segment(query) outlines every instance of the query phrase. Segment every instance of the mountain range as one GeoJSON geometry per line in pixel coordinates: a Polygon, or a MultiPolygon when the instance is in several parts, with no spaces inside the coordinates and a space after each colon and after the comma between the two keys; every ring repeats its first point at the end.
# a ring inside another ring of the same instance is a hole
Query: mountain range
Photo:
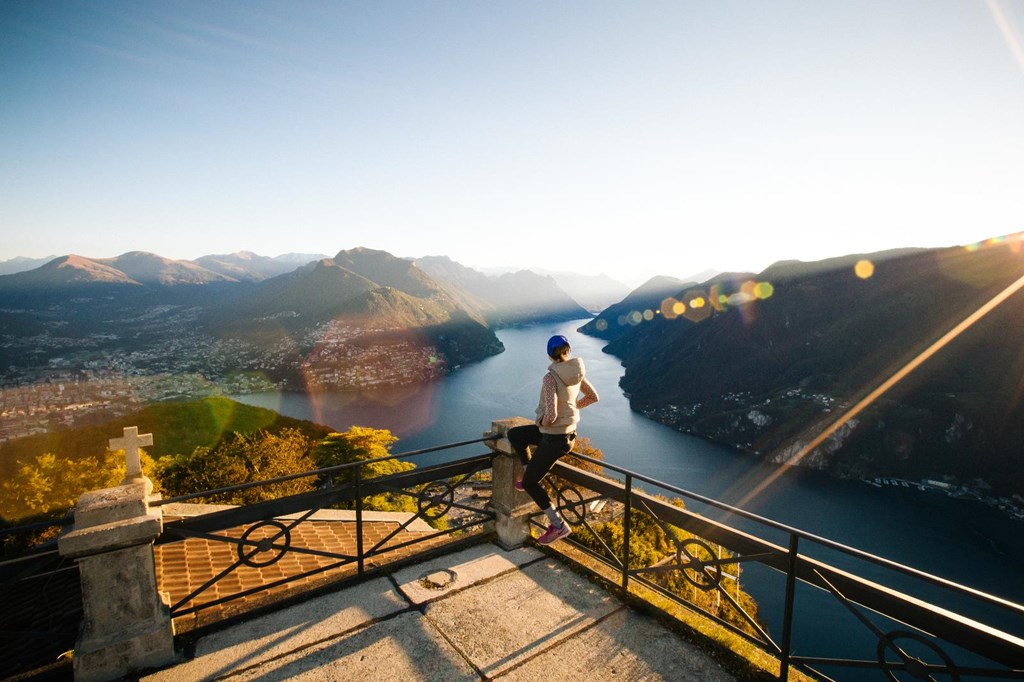
{"type": "Polygon", "coordinates": [[[123,254],[114,258],[92,259],[73,254],[53,259],[37,268],[8,275],[0,276],[0,288],[7,290],[30,291],[34,292],[92,285],[168,286],[236,281],[227,276],[207,269],[193,262],[171,260],[149,253],[136,251],[123,254]]]}
{"type": "Polygon", "coordinates": [[[722,274],[698,285],[686,284],[671,293],[671,282],[653,282],[648,296],[635,293],[633,304],[606,309],[582,330],[611,340],[605,351],[620,357],[626,369],[620,384],[636,410],[677,429],[753,452],[772,462],[804,465],[849,477],[888,476],[982,478],[1005,492],[1024,492],[1024,356],[1017,341],[1024,333],[1024,294],[1016,292],[925,358],[922,354],[1020,278],[1024,270],[1019,236],[976,248],[912,249],[846,256],[812,263],[781,262],[760,273],[722,274]],[[871,393],[906,374],[875,397],[871,393]],[[819,434],[829,436],[811,449],[819,434]],[[874,398],[851,413],[868,396],[874,398]]]}
{"type": "Polygon", "coordinates": [[[195,261],[173,260],[146,252],[129,252],[113,258],[57,257],[34,269],[0,276],[0,320],[6,333],[20,339],[0,346],[0,366],[30,373],[55,361],[62,367],[105,366],[123,362],[123,357],[148,358],[148,369],[158,366],[197,369],[205,374],[257,370],[286,385],[305,386],[314,372],[320,383],[346,387],[422,380],[502,351],[493,326],[537,321],[578,319],[588,314],[550,278],[525,271],[493,279],[445,259],[423,259],[422,264],[365,247],[307,261],[300,253],[272,259],[247,252],[206,256],[195,261]],[[30,337],[38,337],[30,352],[24,351],[30,337]],[[385,348],[387,353],[373,353],[373,347],[385,348]]]}
{"type": "MultiPolygon", "coordinates": [[[[1024,269],[1020,238],[1009,238],[974,248],[906,249],[806,262],[782,261],[759,273],[721,273],[700,281],[658,276],[604,308],[579,330],[608,341],[605,351],[620,357],[626,370],[621,382],[634,410],[677,429],[746,450],[772,462],[808,466],[846,477],[889,476],[983,478],[1005,491],[1024,491],[1024,358],[1013,341],[1024,332],[1024,295],[1016,292],[924,360],[920,354],[1019,278],[1024,269]],[[859,402],[901,370],[907,375],[851,414],[859,402]]],[[[286,386],[304,388],[421,381],[503,350],[493,330],[500,325],[591,317],[552,275],[523,271],[490,276],[440,256],[410,259],[360,247],[329,256],[264,258],[248,252],[179,262],[136,251],[103,260],[64,255],[28,271],[0,276],[0,321],[6,340],[0,349],[5,382],[54,366],[101,366],[116,359],[118,371],[198,371],[210,376],[255,370],[286,386]]]]}
{"type": "MultiPolygon", "coordinates": [[[[0,262],[0,292],[43,295],[70,287],[85,287],[93,285],[142,285],[150,287],[168,287],[222,283],[256,283],[293,273],[304,267],[309,271],[315,263],[333,259],[324,254],[286,254],[272,258],[245,251],[229,254],[203,256],[192,261],[168,259],[152,253],[134,251],[110,258],[89,258],[73,254],[45,259],[17,258],[0,262]]],[[[610,303],[616,294],[628,291],[627,287],[603,275],[595,277],[564,273],[559,276],[540,275],[528,270],[491,276],[441,257],[393,259],[388,253],[389,259],[410,261],[471,309],[486,313],[497,322],[519,322],[523,319],[552,314],[563,318],[586,316],[587,311],[562,288],[563,280],[580,292],[593,291],[589,300],[610,303]]],[[[367,268],[371,271],[361,272],[369,281],[387,285],[385,269],[401,267],[378,259],[367,265],[350,261],[338,264],[355,272],[367,268]]],[[[356,249],[352,252],[374,253],[372,249],[356,249]]]]}
{"type": "Polygon", "coordinates": [[[195,259],[194,263],[210,271],[237,281],[260,281],[288,273],[300,266],[310,262],[329,257],[321,254],[288,254],[272,258],[259,255],[249,251],[241,251],[232,254],[208,255],[195,259]]]}
{"type": "MultiPolygon", "coordinates": [[[[22,273],[48,266],[55,269],[67,259],[73,261],[64,268],[87,267],[86,262],[103,264],[124,271],[116,262],[133,258],[149,258],[152,262],[151,267],[163,271],[165,278],[163,284],[194,283],[197,272],[193,266],[199,266],[204,271],[201,276],[211,281],[219,281],[214,275],[221,275],[226,281],[256,282],[292,272],[297,268],[312,262],[331,258],[325,254],[288,253],[272,257],[263,256],[249,251],[240,251],[229,254],[206,255],[192,260],[172,260],[143,252],[133,252],[114,258],[87,258],[75,255],[53,256],[39,259],[19,257],[0,262],[0,276],[22,273]],[[178,278],[175,271],[188,275],[178,278]]],[[[483,272],[457,264],[444,256],[430,256],[421,258],[407,258],[440,280],[468,284],[471,288],[492,290],[499,297],[508,298],[498,280],[510,281],[505,275],[520,274],[517,284],[523,284],[521,272],[529,273],[536,278],[529,288],[529,295],[539,295],[542,303],[535,307],[542,308],[560,300],[571,299],[573,306],[596,312],[619,300],[630,292],[629,286],[604,275],[593,276],[564,271],[557,272],[533,269],[504,270],[496,272],[483,272]],[[559,291],[545,290],[547,278],[554,281],[559,291]]],[[[36,273],[30,285],[62,286],[61,275],[36,273]]],[[[495,308],[494,302],[478,300],[474,304],[495,308]]],[[[78,276],[77,282],[85,282],[90,278],[78,276]]],[[[71,277],[71,273],[64,272],[64,277],[71,277]]],[[[130,274],[124,273],[127,279],[133,279],[130,274]]],[[[1,286],[12,286],[11,281],[1,286]]],[[[516,302],[517,307],[525,302],[516,302]]]]}
{"type": "Polygon", "coordinates": [[[447,257],[436,256],[415,259],[415,265],[438,281],[454,296],[460,298],[465,305],[478,309],[496,323],[515,323],[524,319],[552,318],[569,320],[589,317],[588,311],[569,295],[552,276],[541,275],[528,270],[522,270],[493,277],[457,263],[447,257]]]}

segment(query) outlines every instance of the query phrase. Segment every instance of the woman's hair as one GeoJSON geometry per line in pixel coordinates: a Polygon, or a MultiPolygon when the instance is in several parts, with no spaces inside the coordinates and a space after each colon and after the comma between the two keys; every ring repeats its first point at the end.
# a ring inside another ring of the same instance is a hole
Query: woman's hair
{"type": "Polygon", "coordinates": [[[561,335],[556,335],[549,338],[547,345],[547,355],[554,360],[563,361],[567,359],[570,351],[570,347],[568,339],[561,335]]]}
{"type": "Polygon", "coordinates": [[[549,354],[549,355],[553,360],[562,361],[568,360],[571,350],[570,346],[567,344],[553,349],[549,354]]]}

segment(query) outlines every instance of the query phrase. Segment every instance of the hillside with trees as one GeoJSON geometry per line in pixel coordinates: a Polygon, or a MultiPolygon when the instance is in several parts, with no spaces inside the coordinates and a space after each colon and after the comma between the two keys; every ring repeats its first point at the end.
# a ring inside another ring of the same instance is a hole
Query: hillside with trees
{"type": "MultiPolygon", "coordinates": [[[[61,513],[72,506],[82,492],[118,484],[126,471],[123,456],[108,449],[110,439],[119,435],[125,426],[138,426],[140,433],[153,433],[155,443],[146,450],[146,467],[163,458],[199,451],[220,452],[237,445],[237,440],[257,437],[278,439],[283,443],[299,438],[311,443],[330,434],[330,428],[290,418],[267,409],[245,405],[223,397],[211,397],[200,401],[159,403],[106,423],[75,428],[57,429],[44,434],[15,440],[5,444],[0,454],[0,520],[11,521],[28,517],[61,513]]],[[[219,467],[210,467],[203,473],[211,482],[232,474],[218,473],[219,467]]]]}
{"type": "Polygon", "coordinates": [[[977,247],[902,251],[848,256],[814,263],[782,262],[755,276],[723,276],[664,298],[657,307],[639,311],[642,323],[624,326],[605,350],[622,358],[626,369],[621,383],[634,409],[679,430],[734,446],[774,462],[800,464],[849,477],[881,476],[982,478],[1005,494],[1024,491],[1024,405],[1021,396],[1024,357],[1015,341],[1024,331],[1024,293],[1014,293],[807,452],[818,434],[1024,274],[1019,237],[977,247]]]}
{"type": "MultiPolygon", "coordinates": [[[[34,518],[53,518],[72,508],[83,492],[119,485],[126,471],[123,452],[108,450],[109,438],[127,424],[139,426],[140,432],[154,434],[154,444],[143,453],[143,470],[153,480],[155,490],[167,497],[189,494],[271,479],[301,472],[359,462],[370,462],[359,471],[363,480],[413,469],[413,464],[396,460],[372,461],[387,457],[398,439],[387,430],[354,426],[342,434],[306,421],[285,418],[269,410],[247,406],[222,398],[212,398],[202,401],[153,405],[130,417],[100,426],[60,431],[43,439],[25,439],[3,453],[4,476],[0,486],[0,523],[21,523],[34,518]]],[[[351,470],[343,470],[329,477],[313,476],[219,494],[199,501],[224,504],[246,504],[309,491],[328,483],[344,483],[351,470]]],[[[394,495],[380,495],[364,501],[363,508],[391,511],[415,511],[412,499],[394,495]]]]}

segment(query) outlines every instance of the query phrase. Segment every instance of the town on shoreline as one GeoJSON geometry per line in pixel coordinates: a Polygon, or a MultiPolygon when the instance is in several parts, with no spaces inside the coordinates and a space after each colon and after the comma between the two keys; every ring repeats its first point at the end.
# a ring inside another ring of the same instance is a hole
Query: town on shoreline
{"type": "Polygon", "coordinates": [[[877,477],[862,479],[869,485],[880,488],[898,488],[943,494],[952,498],[978,502],[997,510],[1016,520],[1024,521],[1024,496],[1016,492],[1010,496],[995,496],[991,494],[992,486],[982,479],[975,479],[967,483],[957,483],[954,477],[950,476],[947,480],[924,479],[917,481],[893,477],[877,477]]]}

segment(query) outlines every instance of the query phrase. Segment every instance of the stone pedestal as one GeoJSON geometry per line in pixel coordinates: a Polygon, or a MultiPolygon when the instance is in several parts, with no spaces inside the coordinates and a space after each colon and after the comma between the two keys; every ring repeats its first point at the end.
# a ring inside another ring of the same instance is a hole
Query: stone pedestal
{"type": "Polygon", "coordinates": [[[117,679],[143,669],[165,665],[174,661],[173,629],[167,596],[158,593],[152,543],[163,529],[160,509],[149,509],[147,480],[83,494],[76,507],[74,529],[59,538],[58,547],[61,555],[75,559],[80,570],[83,605],[83,618],[73,656],[75,682],[117,679]]]}
{"type": "Polygon", "coordinates": [[[530,536],[528,516],[536,511],[536,506],[526,493],[515,489],[514,482],[522,477],[523,468],[505,435],[511,427],[534,423],[522,416],[493,422],[490,432],[498,437],[485,443],[495,452],[492,465],[492,493],[491,504],[496,514],[495,529],[498,545],[507,550],[515,549],[524,545],[530,536]]]}

